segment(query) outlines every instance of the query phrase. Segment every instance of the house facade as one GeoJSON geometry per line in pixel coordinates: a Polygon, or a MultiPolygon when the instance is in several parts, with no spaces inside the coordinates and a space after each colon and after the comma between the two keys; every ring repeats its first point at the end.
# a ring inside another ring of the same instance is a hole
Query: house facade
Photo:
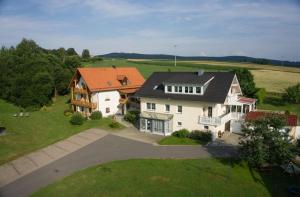
{"type": "Polygon", "coordinates": [[[129,105],[139,107],[139,104],[135,102],[135,100],[130,98],[141,86],[145,82],[143,77],[136,68],[126,67],[101,67],[99,68],[78,68],[75,73],[72,79],[70,84],[71,94],[71,103],[73,111],[79,112],[86,116],[90,116],[92,112],[96,111],[100,111],[104,117],[117,114],[125,114],[129,105]]]}
{"type": "Polygon", "coordinates": [[[208,130],[212,132],[214,138],[225,131],[236,132],[240,132],[242,122],[246,113],[255,110],[255,99],[243,97],[241,89],[237,78],[235,74],[230,72],[206,72],[201,71],[197,72],[154,72],[135,95],[140,99],[140,131],[154,133],[164,135],[169,135],[173,132],[184,128],[190,130],[208,130]]]}

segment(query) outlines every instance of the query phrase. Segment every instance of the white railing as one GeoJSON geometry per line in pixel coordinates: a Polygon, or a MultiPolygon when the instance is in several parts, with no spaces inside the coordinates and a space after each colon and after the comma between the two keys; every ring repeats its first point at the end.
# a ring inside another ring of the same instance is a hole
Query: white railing
{"type": "Polygon", "coordinates": [[[231,120],[239,120],[243,118],[244,116],[244,114],[235,112],[231,112],[233,113],[228,113],[218,117],[213,117],[199,116],[199,122],[200,124],[217,125],[223,124],[231,120]]]}

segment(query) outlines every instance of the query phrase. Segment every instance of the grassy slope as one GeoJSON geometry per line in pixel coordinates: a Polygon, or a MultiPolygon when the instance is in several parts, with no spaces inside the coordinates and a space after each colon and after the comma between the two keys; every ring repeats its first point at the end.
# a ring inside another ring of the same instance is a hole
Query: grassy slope
{"type": "Polygon", "coordinates": [[[60,140],[66,138],[83,130],[94,127],[109,129],[109,124],[112,120],[107,118],[97,121],[88,121],[80,126],[74,126],[69,123],[69,117],[65,117],[63,114],[64,109],[67,109],[68,105],[66,103],[69,97],[65,96],[66,97],[58,97],[57,101],[52,106],[48,107],[43,111],[38,111],[30,113],[30,117],[13,117],[13,114],[20,111],[17,107],[2,100],[0,100],[0,124],[3,124],[9,132],[4,136],[0,136],[0,164],[8,161],[37,149],[41,148],[60,140]]]}
{"type": "Polygon", "coordinates": [[[158,143],[162,145],[195,145],[204,144],[201,141],[193,139],[187,138],[180,138],[173,136],[168,136],[164,138],[159,141],[158,143]]]}
{"type": "Polygon", "coordinates": [[[61,180],[42,189],[32,196],[132,196],[252,196],[286,196],[286,189],[288,185],[293,183],[293,178],[283,174],[276,170],[262,174],[255,171],[250,170],[247,165],[229,160],[206,159],[184,160],[137,160],[117,161],[83,170],[61,180]]]}

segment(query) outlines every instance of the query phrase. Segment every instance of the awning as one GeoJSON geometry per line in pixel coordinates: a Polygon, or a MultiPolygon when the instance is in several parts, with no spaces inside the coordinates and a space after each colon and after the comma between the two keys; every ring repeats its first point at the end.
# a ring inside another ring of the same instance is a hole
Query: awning
{"type": "Polygon", "coordinates": [[[138,89],[136,88],[132,88],[130,89],[120,89],[119,92],[123,94],[135,93],[138,89]]]}
{"type": "Polygon", "coordinates": [[[156,113],[152,112],[142,112],[141,115],[141,117],[146,118],[152,119],[165,120],[171,120],[173,117],[173,115],[169,114],[156,113]]]}
{"type": "Polygon", "coordinates": [[[244,97],[239,97],[238,100],[238,102],[245,104],[251,104],[256,102],[256,99],[244,97]]]}

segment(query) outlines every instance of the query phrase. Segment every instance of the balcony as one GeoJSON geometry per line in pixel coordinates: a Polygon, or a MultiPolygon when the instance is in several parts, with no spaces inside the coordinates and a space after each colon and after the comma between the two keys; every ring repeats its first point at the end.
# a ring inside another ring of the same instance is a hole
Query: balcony
{"type": "Polygon", "coordinates": [[[81,99],[83,100],[71,100],[71,104],[78,106],[85,107],[89,108],[96,109],[97,105],[98,104],[94,103],[81,99]]]}
{"type": "Polygon", "coordinates": [[[128,98],[120,98],[119,101],[121,104],[126,104],[128,102],[128,98]]]}
{"type": "Polygon", "coordinates": [[[217,125],[225,124],[227,122],[231,120],[240,120],[244,118],[244,114],[242,113],[235,112],[231,112],[217,117],[213,117],[199,116],[199,124],[200,124],[217,125]]]}
{"type": "Polygon", "coordinates": [[[87,89],[83,88],[75,88],[77,87],[73,88],[74,93],[84,94],[88,94],[88,93],[87,89]]]}

